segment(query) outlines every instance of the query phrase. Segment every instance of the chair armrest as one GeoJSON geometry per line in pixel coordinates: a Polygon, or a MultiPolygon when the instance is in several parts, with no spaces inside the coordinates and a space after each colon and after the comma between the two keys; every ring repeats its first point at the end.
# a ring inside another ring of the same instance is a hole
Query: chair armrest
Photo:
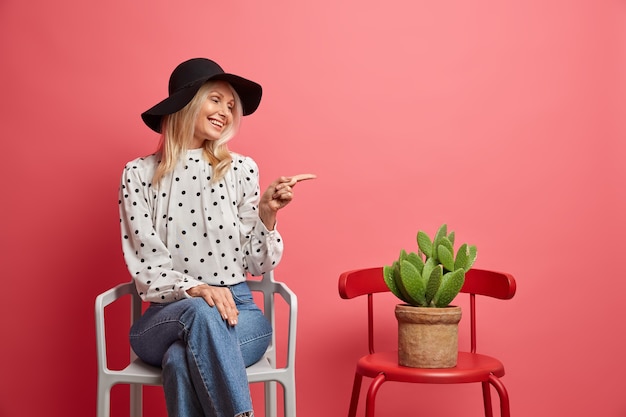
{"type": "MultiPolygon", "coordinates": [[[[287,350],[287,367],[292,368],[295,366],[295,354],[296,340],[297,322],[298,304],[296,294],[283,282],[274,281],[272,274],[259,281],[253,280],[248,280],[248,285],[251,291],[258,291],[263,292],[265,298],[274,294],[280,295],[286,303],[288,307],[288,327],[287,350]]],[[[264,308],[268,308],[267,300],[264,300],[264,308]]],[[[271,311],[271,320],[273,320],[274,311],[271,311]]],[[[269,304],[271,309],[273,306],[273,299],[269,304]]],[[[273,321],[271,326],[274,327],[273,321]]]]}
{"type": "MultiPolygon", "coordinates": [[[[141,300],[136,291],[135,285],[133,281],[120,284],[98,295],[95,301],[95,321],[96,333],[97,355],[100,369],[107,369],[106,344],[105,308],[116,301],[127,295],[131,295],[131,323],[141,315],[141,300]]],[[[134,359],[132,351],[131,352],[131,360],[134,359]]]]}
{"type": "Polygon", "coordinates": [[[110,304],[125,295],[130,294],[136,291],[135,287],[133,282],[129,282],[120,284],[100,294],[96,298],[96,314],[110,304]]]}
{"type": "Polygon", "coordinates": [[[297,297],[293,291],[284,283],[280,282],[276,282],[277,285],[275,293],[281,294],[281,296],[289,306],[288,331],[287,358],[287,367],[292,368],[295,366],[295,354],[296,340],[297,322],[298,302],[297,297]]]}

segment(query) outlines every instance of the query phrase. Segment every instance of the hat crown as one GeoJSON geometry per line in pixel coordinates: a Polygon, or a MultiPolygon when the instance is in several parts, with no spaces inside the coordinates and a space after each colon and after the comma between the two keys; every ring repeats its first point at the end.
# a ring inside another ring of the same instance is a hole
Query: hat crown
{"type": "Polygon", "coordinates": [[[199,81],[203,81],[220,74],[224,74],[223,69],[214,61],[204,58],[195,58],[186,61],[180,64],[175,68],[170,77],[168,89],[170,95],[177,91],[192,85],[199,81]]]}

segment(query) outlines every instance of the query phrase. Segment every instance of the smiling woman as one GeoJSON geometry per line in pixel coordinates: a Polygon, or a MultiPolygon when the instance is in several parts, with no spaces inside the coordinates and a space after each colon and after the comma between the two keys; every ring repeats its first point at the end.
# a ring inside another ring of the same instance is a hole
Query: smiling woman
{"type": "Polygon", "coordinates": [[[253,415],[252,406],[245,368],[257,362],[265,352],[271,339],[271,326],[254,302],[246,281],[248,273],[258,276],[275,268],[282,257],[283,241],[275,226],[277,212],[293,199],[293,185],[312,176],[281,177],[273,182],[262,195],[259,190],[258,167],[252,158],[229,151],[227,144],[236,134],[242,117],[255,111],[261,99],[261,86],[244,78],[226,73],[212,60],[197,58],[181,63],[170,76],[169,97],[141,115],[144,121],[152,130],[161,133],[161,144],[155,154],[133,160],[125,166],[120,189],[120,217],[124,257],[140,296],[151,305],[129,331],[132,348],[143,361],[163,368],[163,386],[169,415],[192,417],[199,416],[229,417],[253,415]]]}

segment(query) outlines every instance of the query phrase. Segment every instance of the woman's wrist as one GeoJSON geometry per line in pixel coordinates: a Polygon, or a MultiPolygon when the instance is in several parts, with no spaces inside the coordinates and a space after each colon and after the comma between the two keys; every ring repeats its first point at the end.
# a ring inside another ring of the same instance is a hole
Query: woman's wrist
{"type": "Polygon", "coordinates": [[[270,231],[274,230],[274,229],[276,222],[276,212],[270,209],[261,207],[259,209],[259,216],[261,220],[267,229],[270,231]]]}

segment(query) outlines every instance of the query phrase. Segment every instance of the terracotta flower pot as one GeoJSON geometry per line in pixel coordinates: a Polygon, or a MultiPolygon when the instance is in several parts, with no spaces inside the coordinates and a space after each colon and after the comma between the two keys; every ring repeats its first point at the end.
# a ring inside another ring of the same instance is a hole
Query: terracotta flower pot
{"type": "Polygon", "coordinates": [[[453,306],[438,308],[416,307],[404,304],[396,305],[395,313],[398,323],[398,360],[400,365],[419,368],[450,368],[456,366],[458,354],[458,324],[461,318],[461,307],[453,306]]]}

